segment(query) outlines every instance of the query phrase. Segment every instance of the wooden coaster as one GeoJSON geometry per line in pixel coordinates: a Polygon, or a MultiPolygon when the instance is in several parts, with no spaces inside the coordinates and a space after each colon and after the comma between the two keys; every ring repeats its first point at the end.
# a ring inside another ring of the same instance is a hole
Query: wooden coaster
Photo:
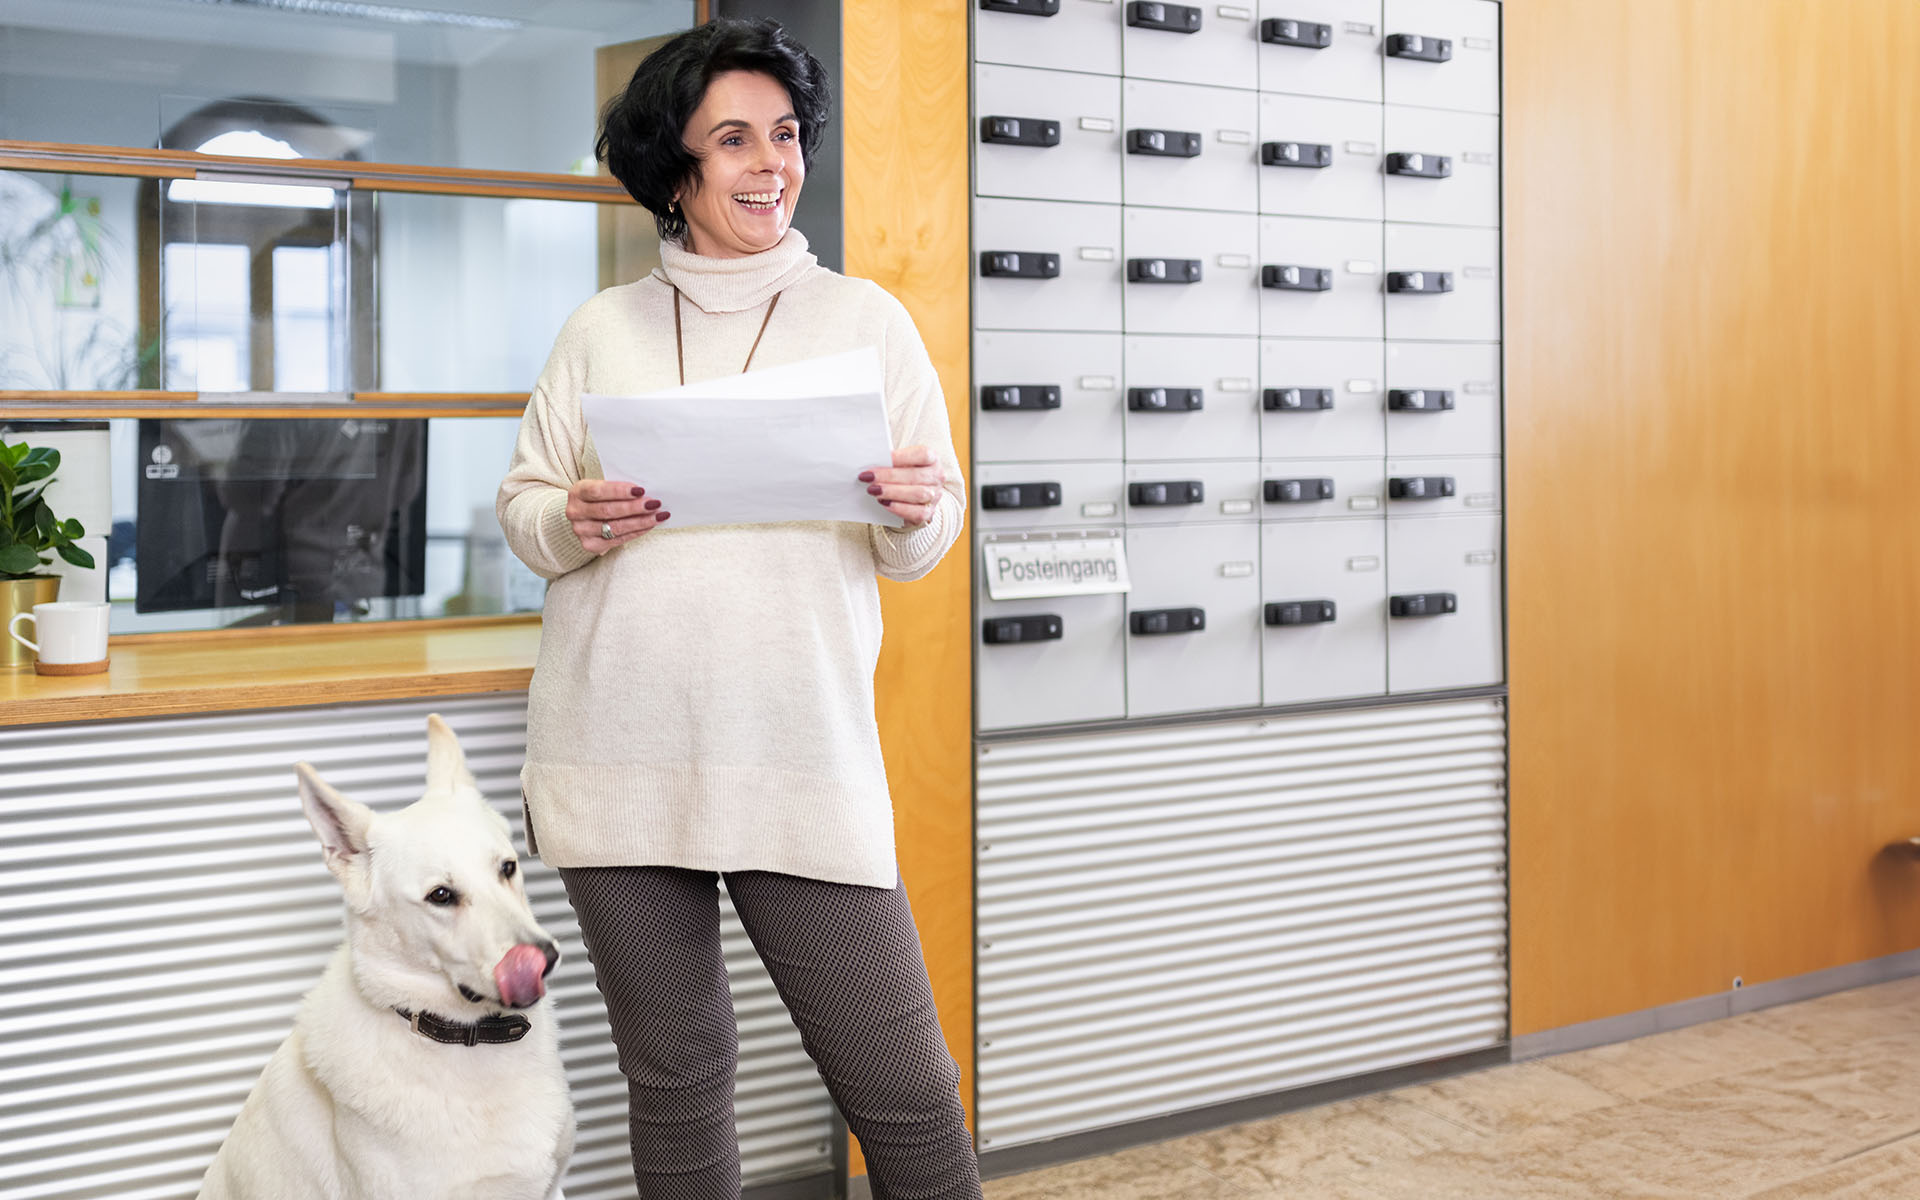
{"type": "Polygon", "coordinates": [[[36,660],[35,665],[36,674],[47,676],[71,676],[104,673],[109,670],[109,659],[104,658],[93,662],[64,664],[65,663],[48,663],[36,660]]]}

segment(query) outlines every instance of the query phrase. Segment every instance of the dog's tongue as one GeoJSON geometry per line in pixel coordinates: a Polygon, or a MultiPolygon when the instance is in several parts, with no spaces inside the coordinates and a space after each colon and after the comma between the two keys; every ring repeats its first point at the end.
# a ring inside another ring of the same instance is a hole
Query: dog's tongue
{"type": "Polygon", "coordinates": [[[494,969],[494,976],[503,1002],[513,1007],[525,1007],[540,999],[545,993],[543,977],[547,967],[547,960],[540,948],[529,944],[519,944],[510,949],[494,969]]]}

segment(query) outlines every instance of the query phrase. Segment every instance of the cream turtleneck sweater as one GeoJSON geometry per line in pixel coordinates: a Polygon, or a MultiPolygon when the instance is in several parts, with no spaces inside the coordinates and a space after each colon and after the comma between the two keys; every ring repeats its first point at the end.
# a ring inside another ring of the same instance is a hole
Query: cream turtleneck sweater
{"type": "Polygon", "coordinates": [[[892,888],[897,878],[891,807],[874,718],[872,680],[882,635],[876,574],[909,581],[933,569],[962,530],[965,492],[937,376],[909,315],[883,288],[820,268],[801,234],[791,230],[775,248],[747,258],[713,259],[663,244],[662,266],[646,279],[600,292],[568,318],[529,402],[496,510],[512,550],[550,583],[529,703],[523,787],[534,851],[552,866],[664,865],[713,870],[762,869],[845,883],[892,888]],[[752,359],[755,370],[872,345],[879,351],[894,446],[929,445],[944,466],[948,482],[932,521],[915,530],[829,521],[655,529],[597,559],[582,548],[565,516],[565,488],[602,472],[578,402],[582,392],[633,396],[678,383],[671,296],[682,293],[687,383],[740,372],[773,295],[783,296],[752,359]]]}

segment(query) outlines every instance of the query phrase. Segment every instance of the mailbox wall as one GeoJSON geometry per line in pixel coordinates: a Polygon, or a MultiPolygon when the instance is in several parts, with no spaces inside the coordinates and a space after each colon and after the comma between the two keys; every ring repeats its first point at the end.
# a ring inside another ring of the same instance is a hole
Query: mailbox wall
{"type": "Polygon", "coordinates": [[[983,732],[1484,688],[1502,683],[1499,6],[1491,0],[1355,0],[1195,6],[1056,0],[993,0],[973,6],[973,381],[976,554],[1021,537],[1043,541],[1094,528],[1122,528],[1135,587],[1120,601],[1082,596],[1008,601],[976,589],[976,727],[983,732]],[[1072,664],[1081,693],[1035,702],[1043,664],[1072,664]],[[1039,640],[988,640],[983,622],[1032,616],[1039,640]]]}

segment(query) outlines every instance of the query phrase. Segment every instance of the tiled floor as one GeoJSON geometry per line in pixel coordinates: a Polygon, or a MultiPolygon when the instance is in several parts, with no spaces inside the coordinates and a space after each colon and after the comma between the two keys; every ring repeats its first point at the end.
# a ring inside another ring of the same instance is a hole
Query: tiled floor
{"type": "Polygon", "coordinates": [[[1592,1050],[1516,1064],[987,1182],[987,1200],[1154,1200],[1173,1197],[1274,1200],[1609,1200],[1631,1198],[1798,1200],[1833,1197],[1920,1200],[1920,978],[1846,992],[1592,1050]]]}

